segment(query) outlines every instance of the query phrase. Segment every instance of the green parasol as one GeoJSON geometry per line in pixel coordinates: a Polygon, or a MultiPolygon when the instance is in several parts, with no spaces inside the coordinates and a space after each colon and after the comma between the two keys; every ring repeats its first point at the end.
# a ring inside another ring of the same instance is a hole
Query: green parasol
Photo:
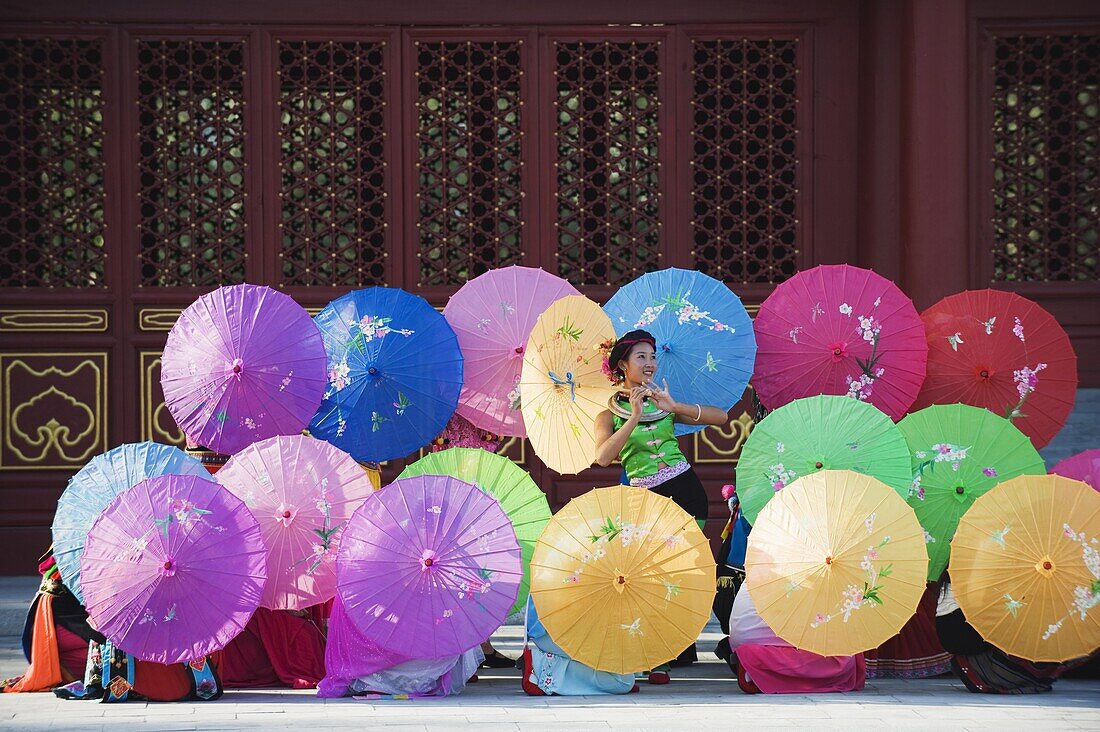
{"type": "Polygon", "coordinates": [[[551,512],[545,495],[527,473],[506,457],[475,448],[452,448],[428,455],[407,466],[398,479],[421,475],[446,475],[474,484],[484,492],[496,499],[511,522],[516,534],[522,553],[523,576],[516,601],[509,614],[513,614],[524,608],[528,594],[530,581],[529,564],[536,542],[551,517],[551,512]]]}
{"type": "Polygon", "coordinates": [[[924,528],[929,558],[928,580],[936,581],[949,563],[950,544],[960,520],[976,499],[1002,481],[1024,474],[1046,474],[1045,464],[1029,438],[1009,421],[985,409],[962,404],[931,406],[908,415],[898,424],[911,452],[912,478],[907,500],[924,528]]]}
{"type": "Polygon", "coordinates": [[[798,478],[824,469],[850,470],[874,477],[891,487],[904,498],[912,478],[907,446],[898,428],[888,416],[872,405],[847,396],[821,395],[795,400],[775,410],[754,426],[741,451],[736,470],[736,485],[745,517],[751,523],[775,493],[798,478]]]}

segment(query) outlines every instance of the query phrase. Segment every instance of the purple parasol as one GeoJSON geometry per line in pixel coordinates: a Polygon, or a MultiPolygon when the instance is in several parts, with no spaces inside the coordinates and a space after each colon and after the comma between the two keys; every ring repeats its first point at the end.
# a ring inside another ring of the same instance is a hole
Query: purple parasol
{"type": "Polygon", "coordinates": [[[382,649],[404,653],[416,648],[418,657],[433,658],[460,654],[486,640],[506,618],[516,598],[522,575],[521,553],[512,525],[497,501],[471,484],[448,476],[426,475],[399,479],[368,498],[355,513],[344,532],[337,561],[338,594],[352,622],[382,649]]]}
{"type": "Polygon", "coordinates": [[[183,312],[169,334],[162,360],[161,382],[167,408],[184,433],[196,443],[229,455],[256,441],[282,434],[298,434],[304,429],[318,408],[325,388],[327,359],[320,332],[306,311],[289,296],[261,286],[239,285],[220,288],[199,298],[183,312]]]}
{"type": "Polygon", "coordinates": [[[81,563],[81,576],[90,623],[121,649],[142,660],[165,664],[195,660],[223,647],[243,629],[260,602],[266,578],[266,550],[257,521],[242,501],[218,484],[197,476],[166,475],[144,480],[112,500],[90,530],[81,563]]]}

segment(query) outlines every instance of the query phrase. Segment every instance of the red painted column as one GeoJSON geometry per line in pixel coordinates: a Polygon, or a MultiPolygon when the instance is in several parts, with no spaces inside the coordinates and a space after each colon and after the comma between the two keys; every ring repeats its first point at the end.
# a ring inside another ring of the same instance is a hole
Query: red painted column
{"type": "Polygon", "coordinates": [[[902,32],[901,89],[901,192],[900,211],[902,258],[902,286],[922,310],[942,297],[967,288],[969,281],[968,195],[967,180],[968,70],[966,0],[906,0],[902,32]]]}
{"type": "Polygon", "coordinates": [[[858,230],[857,265],[871,270],[900,283],[902,256],[900,242],[900,143],[901,45],[902,29],[905,24],[906,0],[862,0],[860,10],[859,120],[858,230]]]}

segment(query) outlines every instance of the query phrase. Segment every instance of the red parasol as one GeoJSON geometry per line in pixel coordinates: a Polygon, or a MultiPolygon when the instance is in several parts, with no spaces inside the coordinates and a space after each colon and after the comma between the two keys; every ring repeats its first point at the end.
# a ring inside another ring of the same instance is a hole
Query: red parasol
{"type": "Polygon", "coordinates": [[[1019,429],[1030,437],[1036,449],[1044,447],[1063,426],[1073,406],[1078,381],[1076,357],[1068,336],[1052,315],[1037,304],[1014,293],[987,289],[960,293],[945,298],[922,313],[929,345],[927,376],[912,411],[934,404],[962,403],[984,408],[1012,420],[1019,429]]]}

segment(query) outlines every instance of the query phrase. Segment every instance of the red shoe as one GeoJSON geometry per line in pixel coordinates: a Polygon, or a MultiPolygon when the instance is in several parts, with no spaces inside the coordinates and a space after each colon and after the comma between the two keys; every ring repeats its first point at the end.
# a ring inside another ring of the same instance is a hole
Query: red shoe
{"type": "Polygon", "coordinates": [[[525,648],[523,652],[522,659],[523,665],[521,671],[521,688],[527,695],[536,696],[546,696],[545,692],[536,684],[529,680],[532,673],[532,655],[529,648],[525,648]]]}
{"type": "Polygon", "coordinates": [[[470,677],[467,681],[468,685],[470,683],[477,683],[479,679],[478,680],[478,676],[476,673],[470,677]]]}
{"type": "Polygon", "coordinates": [[[636,683],[635,683],[628,693],[639,693],[640,691],[640,686],[636,683]]]}
{"type": "Polygon", "coordinates": [[[743,666],[739,666],[737,676],[737,682],[742,691],[747,694],[756,694],[760,693],[760,689],[748,676],[745,671],[743,666]]]}
{"type": "Polygon", "coordinates": [[[665,685],[670,683],[670,675],[664,671],[652,671],[648,677],[648,683],[655,685],[665,685]]]}

